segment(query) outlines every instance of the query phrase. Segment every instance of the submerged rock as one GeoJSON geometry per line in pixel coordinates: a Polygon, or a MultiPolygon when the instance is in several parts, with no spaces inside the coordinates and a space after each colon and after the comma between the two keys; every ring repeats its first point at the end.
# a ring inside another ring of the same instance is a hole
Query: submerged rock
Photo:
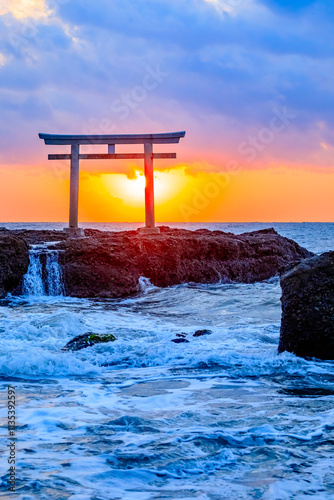
{"type": "Polygon", "coordinates": [[[262,230],[238,235],[216,231],[201,230],[197,231],[164,228],[161,234],[153,235],[140,234],[136,231],[132,231],[113,233],[94,230],[85,230],[87,238],[75,239],[68,239],[61,245],[64,250],[63,268],[67,295],[79,297],[95,297],[114,298],[127,296],[139,292],[139,278],[143,276],[149,279],[152,284],[159,287],[166,287],[189,282],[201,283],[240,282],[250,283],[267,279],[275,275],[280,268],[293,261],[299,261],[304,258],[313,255],[293,241],[281,236],[273,229],[262,230]]]}
{"type": "Polygon", "coordinates": [[[20,237],[10,234],[4,229],[0,234],[0,298],[5,297],[7,293],[13,292],[17,288],[28,269],[29,263],[29,250],[26,241],[20,237]]]}
{"type": "MultiPolygon", "coordinates": [[[[186,339],[187,333],[177,333],[175,336],[179,338],[173,339],[172,338],[171,342],[178,343],[187,343],[190,341],[186,339]]],[[[211,330],[203,329],[204,330],[199,330],[195,332],[192,336],[195,337],[199,337],[207,335],[211,335],[213,333],[211,330]]]]}
{"type": "MultiPolygon", "coordinates": [[[[180,333],[177,333],[175,336],[179,338],[173,339],[172,338],[171,342],[178,343],[187,343],[190,341],[186,339],[187,333],[182,333],[184,332],[180,333]]],[[[195,332],[192,336],[195,337],[199,337],[203,336],[210,335],[213,333],[211,330],[203,329],[204,330],[199,330],[195,332]]]]}
{"type": "Polygon", "coordinates": [[[61,351],[77,351],[95,345],[95,344],[112,342],[118,340],[111,334],[107,334],[103,335],[94,333],[89,331],[88,333],[76,336],[70,341],[66,345],[61,351]]]}
{"type": "Polygon", "coordinates": [[[196,331],[193,335],[193,337],[198,337],[207,335],[211,335],[213,332],[210,330],[203,329],[205,330],[200,330],[196,331]]]}
{"type": "Polygon", "coordinates": [[[298,265],[289,269],[281,276],[282,298],[282,320],[278,352],[288,351],[302,357],[313,357],[325,360],[334,360],[334,252],[332,251],[303,261],[298,265]]]}

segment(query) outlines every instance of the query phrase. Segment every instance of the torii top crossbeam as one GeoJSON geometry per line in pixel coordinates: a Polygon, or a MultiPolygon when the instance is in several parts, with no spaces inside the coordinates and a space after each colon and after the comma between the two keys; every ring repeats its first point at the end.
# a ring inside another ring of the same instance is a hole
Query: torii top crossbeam
{"type": "Polygon", "coordinates": [[[74,235],[84,233],[78,227],[78,206],[79,184],[79,160],[100,159],[106,160],[111,159],[145,159],[145,176],[146,180],[145,191],[145,219],[146,225],[145,230],[150,233],[155,233],[160,231],[155,226],[154,203],[154,182],[153,159],[171,159],[176,158],[176,153],[153,153],[153,144],[162,144],[179,143],[180,139],[185,136],[185,132],[175,132],[173,133],[150,134],[102,135],[63,135],[39,134],[40,139],[44,140],[46,145],[71,145],[71,154],[52,154],[48,155],[49,160],[71,160],[70,188],[70,205],[69,226],[68,231],[74,235]],[[144,153],[115,154],[115,144],[144,144],[144,153]],[[103,144],[108,145],[108,154],[80,154],[80,145],[100,145],[103,144]]]}
{"type": "Polygon", "coordinates": [[[179,143],[180,139],[185,136],[185,132],[176,132],[175,133],[143,134],[96,135],[63,135],[43,134],[39,134],[39,137],[44,140],[46,145],[60,145],[83,144],[141,144],[150,143],[154,144],[173,143],[179,143]]]}

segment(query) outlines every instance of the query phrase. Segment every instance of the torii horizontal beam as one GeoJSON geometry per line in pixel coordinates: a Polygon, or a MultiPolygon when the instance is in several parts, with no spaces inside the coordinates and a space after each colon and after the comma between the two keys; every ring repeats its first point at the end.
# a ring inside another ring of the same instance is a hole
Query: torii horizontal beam
{"type": "MultiPolygon", "coordinates": [[[[130,153],[128,154],[79,154],[79,160],[113,160],[136,159],[145,159],[145,153],[130,153]]],[[[48,157],[49,160],[72,160],[72,154],[49,154],[48,157]]],[[[153,153],[153,159],[176,159],[177,155],[174,153],[153,153]]]]}
{"type": "Polygon", "coordinates": [[[63,135],[39,134],[39,137],[44,140],[46,145],[65,145],[80,144],[84,145],[95,144],[143,144],[147,143],[156,144],[177,143],[185,136],[185,132],[176,132],[174,133],[152,134],[146,134],[104,135],[63,135]]]}
{"type": "Polygon", "coordinates": [[[79,160],[108,160],[141,159],[145,159],[145,177],[146,181],[145,192],[145,231],[152,233],[158,233],[159,229],[155,227],[154,202],[154,182],[153,159],[176,159],[176,153],[153,153],[153,144],[162,144],[179,143],[180,139],[185,136],[185,132],[172,132],[174,133],[152,134],[99,135],[65,135],[39,134],[40,139],[44,140],[46,145],[71,145],[71,154],[51,154],[47,156],[49,160],[71,160],[70,188],[70,205],[69,226],[68,231],[74,235],[84,235],[83,231],[78,228],[78,207],[79,185],[79,160]],[[143,144],[144,148],[144,153],[115,154],[115,144],[143,144]],[[100,145],[102,144],[108,145],[108,154],[80,154],[80,145],[100,145]]]}

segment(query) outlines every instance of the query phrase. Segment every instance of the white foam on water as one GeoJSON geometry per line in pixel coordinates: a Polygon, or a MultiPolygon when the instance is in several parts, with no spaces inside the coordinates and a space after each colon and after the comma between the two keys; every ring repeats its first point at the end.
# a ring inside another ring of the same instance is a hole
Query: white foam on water
{"type": "Polygon", "coordinates": [[[150,281],[151,280],[147,278],[142,276],[139,279],[139,288],[142,293],[144,293],[144,294],[157,289],[150,281]]]}
{"type": "MultiPolygon", "coordinates": [[[[280,317],[280,291],[277,277],[264,283],[203,285],[187,284],[166,289],[154,288],[147,279],[141,278],[142,294],[125,300],[87,300],[48,296],[8,297],[0,309],[0,369],[2,394],[6,394],[8,383],[15,385],[18,405],[18,457],[19,483],[18,498],[69,498],[73,499],[110,498],[149,500],[162,497],[180,499],[196,498],[203,500],[258,498],[269,500],[316,498],[331,499],[334,493],[334,479],[332,471],[332,453],[334,410],[333,397],[334,363],[302,359],[287,353],[277,355],[280,317]],[[73,352],[62,352],[61,348],[74,337],[87,332],[116,335],[117,341],[73,352]],[[211,335],[193,337],[194,331],[210,329],[211,335]],[[172,343],[182,332],[189,343],[172,343]]],[[[326,236],[323,226],[310,229],[309,237],[299,227],[285,226],[286,235],[293,238],[293,231],[299,231],[298,238],[313,245],[319,230],[324,236],[324,245],[331,241],[330,231],[326,236]]],[[[7,464],[2,460],[0,494],[5,493],[7,464]]],[[[0,437],[0,446],[6,449],[7,437],[5,433],[0,437]]]]}

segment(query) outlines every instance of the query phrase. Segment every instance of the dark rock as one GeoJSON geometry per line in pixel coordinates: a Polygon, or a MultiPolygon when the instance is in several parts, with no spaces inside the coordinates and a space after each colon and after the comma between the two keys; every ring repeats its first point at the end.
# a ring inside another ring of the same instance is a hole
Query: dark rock
{"type": "Polygon", "coordinates": [[[81,297],[120,298],[140,292],[139,277],[143,276],[149,279],[154,286],[166,287],[189,282],[201,283],[240,282],[250,283],[267,279],[273,276],[283,267],[292,262],[296,263],[302,259],[313,255],[293,241],[281,236],[273,229],[269,229],[237,235],[204,229],[195,231],[177,229],[161,226],[161,234],[151,235],[141,234],[136,231],[116,232],[107,232],[89,229],[85,230],[86,238],[69,238],[64,231],[9,230],[5,229],[0,234],[2,242],[7,238],[14,238],[17,250],[13,259],[6,259],[5,255],[10,245],[4,250],[2,271],[4,284],[0,291],[1,296],[12,289],[26,271],[27,257],[27,245],[48,242],[54,242],[53,248],[61,249],[60,257],[67,295],[81,297]]]}
{"type": "Polygon", "coordinates": [[[171,342],[176,343],[188,343],[189,341],[187,339],[183,338],[179,338],[175,339],[172,339],[171,342]]]}
{"type": "Polygon", "coordinates": [[[303,261],[292,269],[291,268],[281,276],[282,298],[282,319],[279,346],[279,352],[288,351],[304,358],[312,357],[327,360],[334,360],[334,252],[332,251],[303,261]]]}
{"type": "Polygon", "coordinates": [[[35,244],[41,244],[47,242],[57,242],[66,240],[69,236],[64,231],[50,230],[30,230],[22,229],[10,230],[6,228],[0,228],[1,232],[14,236],[22,238],[26,241],[28,245],[35,244]]]}
{"type": "Polygon", "coordinates": [[[135,231],[119,232],[112,233],[93,230],[85,230],[86,238],[78,239],[68,239],[58,247],[65,250],[63,257],[63,268],[67,295],[79,297],[97,297],[114,298],[128,296],[139,292],[138,280],[141,275],[148,278],[154,286],[165,287],[188,282],[205,283],[230,282],[241,282],[250,283],[267,279],[277,274],[278,270],[290,262],[300,260],[313,255],[293,241],[279,235],[275,230],[271,229],[237,235],[215,231],[192,231],[176,229],[171,229],[160,234],[152,235],[139,234],[135,231]]]}
{"type": "Polygon", "coordinates": [[[112,342],[118,340],[111,334],[107,334],[103,335],[94,333],[89,331],[88,333],[76,336],[70,341],[66,345],[61,351],[76,351],[95,345],[95,344],[112,342]]]}
{"type": "Polygon", "coordinates": [[[185,338],[187,335],[187,333],[180,333],[179,335],[179,333],[175,335],[178,337],[180,337],[185,338]]]}
{"type": "Polygon", "coordinates": [[[5,297],[7,293],[13,292],[17,288],[28,269],[29,263],[29,250],[26,241],[20,237],[15,236],[5,231],[1,231],[0,238],[0,298],[5,297]]]}
{"type": "Polygon", "coordinates": [[[29,245],[42,243],[49,242],[55,242],[64,241],[69,237],[64,231],[50,230],[26,230],[24,235],[23,235],[29,245]]]}
{"type": "Polygon", "coordinates": [[[203,329],[205,330],[200,330],[196,331],[193,335],[193,337],[198,337],[207,335],[211,335],[213,332],[211,330],[207,330],[203,329]]]}

